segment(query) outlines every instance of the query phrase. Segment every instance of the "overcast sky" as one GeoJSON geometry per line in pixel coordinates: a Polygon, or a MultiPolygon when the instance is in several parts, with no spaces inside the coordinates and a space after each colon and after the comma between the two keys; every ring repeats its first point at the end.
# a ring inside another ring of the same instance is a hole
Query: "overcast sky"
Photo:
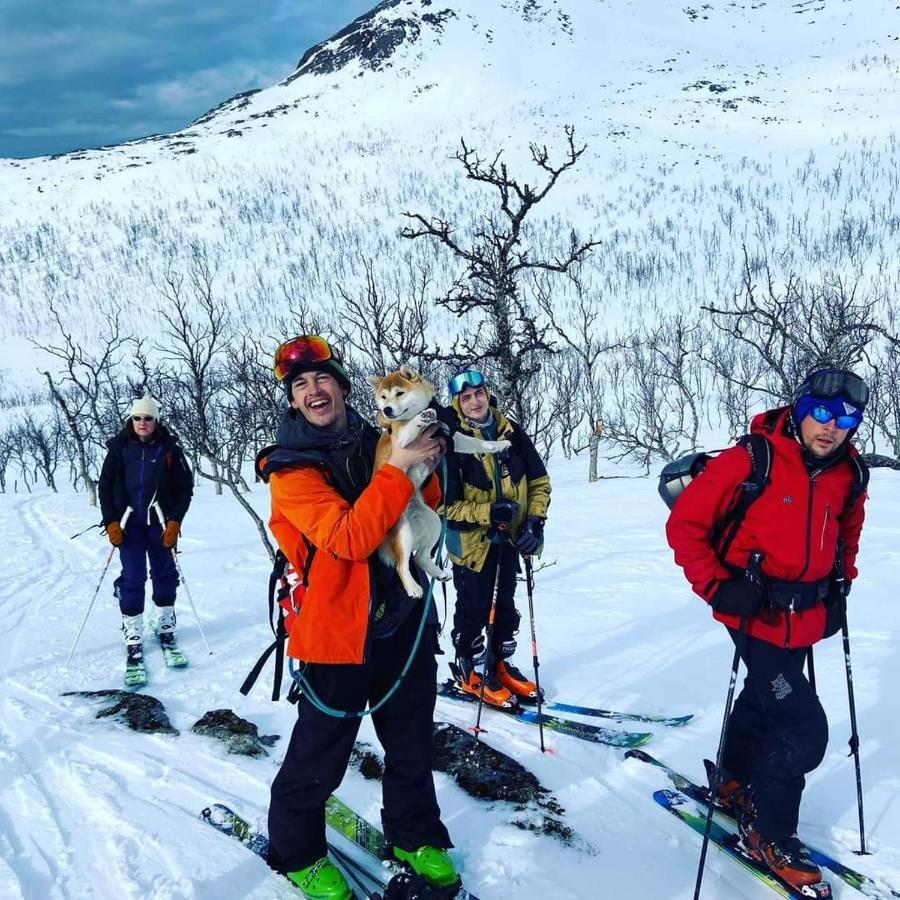
{"type": "Polygon", "coordinates": [[[292,71],[306,48],[324,39],[376,4],[376,0],[29,0],[0,0],[0,157],[21,157],[63,152],[177,130],[235,93],[276,83],[292,71]]]}

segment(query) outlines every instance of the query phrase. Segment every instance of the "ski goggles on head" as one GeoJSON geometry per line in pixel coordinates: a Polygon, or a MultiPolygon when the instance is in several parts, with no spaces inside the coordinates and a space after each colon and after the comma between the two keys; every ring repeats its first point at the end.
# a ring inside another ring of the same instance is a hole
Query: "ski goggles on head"
{"type": "Polygon", "coordinates": [[[798,392],[798,399],[808,396],[825,399],[843,399],[861,412],[867,404],[869,397],[869,389],[865,382],[853,372],[839,369],[822,369],[808,375],[798,392]]]}
{"type": "Polygon", "coordinates": [[[297,365],[308,364],[320,364],[332,359],[341,364],[340,356],[325,339],[317,335],[302,335],[284,342],[276,349],[274,357],[274,374],[279,381],[284,381],[297,365]]]}
{"type": "Polygon", "coordinates": [[[459,394],[467,387],[477,388],[484,386],[485,382],[483,374],[477,370],[470,369],[458,373],[451,378],[448,383],[448,392],[451,398],[459,394]]]}
{"type": "Polygon", "coordinates": [[[817,423],[826,424],[834,419],[837,429],[849,429],[858,427],[861,423],[863,418],[863,412],[849,403],[843,398],[822,398],[810,396],[801,399],[797,405],[797,413],[798,421],[802,421],[809,414],[817,423]]]}

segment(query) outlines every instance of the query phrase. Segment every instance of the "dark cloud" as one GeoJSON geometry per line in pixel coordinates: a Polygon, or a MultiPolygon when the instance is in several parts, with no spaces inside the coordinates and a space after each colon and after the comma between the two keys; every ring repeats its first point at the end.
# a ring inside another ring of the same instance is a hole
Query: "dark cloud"
{"type": "Polygon", "coordinates": [[[378,2],[369,0],[193,0],[0,0],[0,156],[32,156],[97,146],[181,128],[234,93],[273,84],[291,72],[306,48],[330,35],[378,2]]]}

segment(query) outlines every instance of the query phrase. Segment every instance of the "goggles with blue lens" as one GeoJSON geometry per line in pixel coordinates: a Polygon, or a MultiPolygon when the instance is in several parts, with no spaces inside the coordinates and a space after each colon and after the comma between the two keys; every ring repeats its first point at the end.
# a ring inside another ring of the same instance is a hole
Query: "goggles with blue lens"
{"type": "Polygon", "coordinates": [[[834,419],[837,429],[849,429],[858,427],[862,421],[863,415],[862,411],[839,399],[822,399],[810,397],[808,403],[802,405],[809,406],[806,414],[811,416],[817,423],[826,424],[834,419]]]}
{"type": "Polygon", "coordinates": [[[484,376],[480,371],[474,370],[465,370],[454,375],[448,382],[448,394],[452,398],[459,394],[467,387],[477,388],[484,386],[485,382],[484,376]]]}

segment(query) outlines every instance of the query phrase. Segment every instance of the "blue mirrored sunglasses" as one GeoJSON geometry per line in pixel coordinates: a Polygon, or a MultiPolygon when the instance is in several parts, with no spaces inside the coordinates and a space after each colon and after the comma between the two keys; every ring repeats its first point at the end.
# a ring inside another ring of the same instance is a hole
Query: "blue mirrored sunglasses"
{"type": "Polygon", "coordinates": [[[454,375],[448,382],[448,392],[451,398],[462,392],[467,386],[474,388],[482,387],[486,382],[482,373],[476,370],[465,370],[454,375]]]}
{"type": "Polygon", "coordinates": [[[862,414],[859,410],[852,413],[848,413],[842,410],[840,412],[829,404],[819,403],[812,407],[809,414],[820,424],[825,424],[834,419],[837,428],[842,429],[848,429],[858,427],[862,420],[862,414]]]}

